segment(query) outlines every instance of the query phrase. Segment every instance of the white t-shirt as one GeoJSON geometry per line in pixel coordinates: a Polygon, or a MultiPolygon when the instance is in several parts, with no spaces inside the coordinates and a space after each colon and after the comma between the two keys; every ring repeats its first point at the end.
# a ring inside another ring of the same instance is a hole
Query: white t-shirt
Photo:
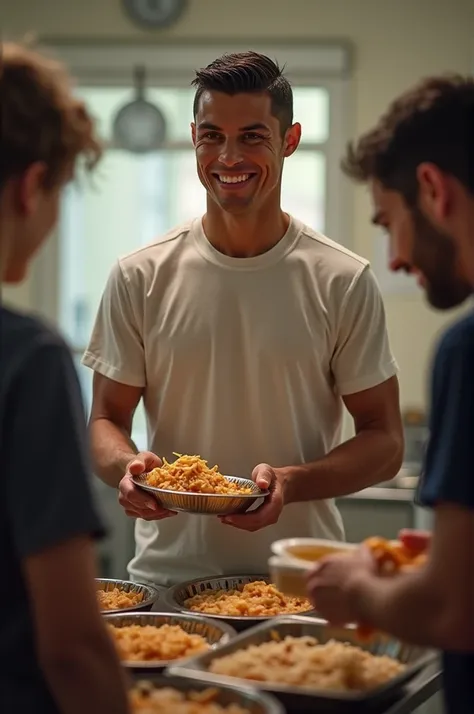
{"type": "MultiPolygon", "coordinates": [[[[173,452],[201,455],[225,474],[249,476],[257,463],[266,462],[276,467],[304,463],[321,458],[341,442],[342,396],[374,387],[395,375],[398,369],[389,348],[382,300],[368,262],[292,218],[287,233],[271,250],[259,256],[242,259],[222,255],[207,241],[200,218],[173,230],[159,240],[119,260],[110,274],[83,364],[115,381],[143,388],[150,450],[171,460],[173,452]]],[[[132,578],[168,585],[198,577],[266,572],[271,543],[280,537],[309,536],[338,539],[344,538],[342,521],[333,499],[287,505],[277,524],[251,534],[220,523],[216,517],[183,514],[158,522],[136,522],[136,554],[128,567],[132,578]]]]}

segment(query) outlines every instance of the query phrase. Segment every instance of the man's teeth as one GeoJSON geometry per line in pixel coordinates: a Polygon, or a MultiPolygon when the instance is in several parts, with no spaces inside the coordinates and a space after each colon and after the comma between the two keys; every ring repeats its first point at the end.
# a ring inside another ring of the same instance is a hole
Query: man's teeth
{"type": "Polygon", "coordinates": [[[244,175],[234,176],[229,176],[219,175],[219,180],[224,183],[228,183],[231,184],[243,182],[249,179],[251,175],[247,174],[242,174],[244,175]]]}

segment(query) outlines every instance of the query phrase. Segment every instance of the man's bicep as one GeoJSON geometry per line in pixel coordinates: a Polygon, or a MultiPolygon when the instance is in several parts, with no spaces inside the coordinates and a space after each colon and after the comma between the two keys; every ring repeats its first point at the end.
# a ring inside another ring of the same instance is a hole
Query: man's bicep
{"type": "Polygon", "coordinates": [[[92,541],[87,537],[79,536],[23,559],[23,569],[32,607],[35,626],[40,655],[48,657],[63,654],[93,627],[97,628],[99,617],[94,580],[96,576],[92,541]]]}
{"type": "Polygon", "coordinates": [[[125,278],[120,262],[116,262],[111,272],[101,299],[89,344],[81,360],[84,365],[112,380],[131,386],[143,388],[146,384],[145,353],[143,339],[143,307],[135,304],[140,301],[136,297],[139,291],[125,278]]]}
{"type": "Polygon", "coordinates": [[[339,395],[349,395],[366,390],[381,384],[397,374],[398,369],[390,348],[386,324],[385,310],[379,288],[372,272],[368,266],[363,270],[352,288],[345,298],[345,303],[339,323],[336,343],[331,362],[331,368],[339,395]]]}
{"type": "Polygon", "coordinates": [[[135,411],[143,394],[143,389],[118,382],[107,377],[95,371],[93,379],[93,400],[91,414],[91,422],[100,419],[105,419],[109,420],[125,429],[127,433],[131,433],[132,422],[135,411]]]}
{"type": "Polygon", "coordinates": [[[11,410],[8,431],[8,456],[5,464],[7,509],[12,533],[18,554],[24,558],[76,535],[101,533],[101,525],[94,508],[88,481],[91,471],[88,455],[84,408],[72,359],[62,344],[52,342],[41,346],[31,357],[21,373],[11,410]]]}
{"type": "Polygon", "coordinates": [[[474,619],[474,509],[465,508],[454,503],[443,502],[436,505],[434,526],[427,569],[427,575],[433,588],[445,593],[444,600],[450,604],[450,610],[458,613],[461,620],[465,621],[467,627],[474,619]]]}
{"type": "Polygon", "coordinates": [[[456,503],[474,509],[474,349],[467,350],[451,347],[438,354],[433,375],[433,390],[430,423],[430,435],[425,464],[425,471],[421,493],[421,501],[427,505],[435,505],[439,502],[447,502],[456,503]]]}
{"type": "Polygon", "coordinates": [[[343,400],[345,405],[352,417],[357,431],[366,428],[382,428],[395,434],[403,441],[403,431],[399,400],[399,384],[398,377],[394,376],[374,387],[352,394],[344,395],[343,400]]]}

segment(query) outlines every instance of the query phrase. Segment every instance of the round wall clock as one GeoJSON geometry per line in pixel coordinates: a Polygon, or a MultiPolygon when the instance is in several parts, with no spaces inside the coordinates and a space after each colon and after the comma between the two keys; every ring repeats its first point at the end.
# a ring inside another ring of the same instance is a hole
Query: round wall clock
{"type": "Polygon", "coordinates": [[[144,29],[157,29],[167,27],[175,23],[181,16],[187,5],[187,0],[123,0],[124,7],[128,15],[133,21],[144,29]]]}

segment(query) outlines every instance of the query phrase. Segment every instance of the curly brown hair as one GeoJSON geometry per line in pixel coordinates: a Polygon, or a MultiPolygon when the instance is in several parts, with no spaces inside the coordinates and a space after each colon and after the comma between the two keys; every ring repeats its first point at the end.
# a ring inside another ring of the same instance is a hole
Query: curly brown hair
{"type": "Polygon", "coordinates": [[[442,170],[458,179],[470,192],[474,194],[474,78],[456,75],[427,78],[395,100],[373,129],[362,136],[358,142],[349,144],[342,166],[344,173],[358,182],[366,182],[372,179],[379,181],[385,188],[398,191],[410,206],[416,204],[418,192],[417,167],[423,162],[433,163],[442,170]]]}
{"type": "Polygon", "coordinates": [[[92,169],[101,157],[101,145],[95,133],[93,122],[83,103],[74,96],[70,77],[61,63],[24,44],[6,42],[1,44],[0,83],[1,109],[0,162],[0,191],[8,180],[21,175],[31,164],[41,161],[46,164],[45,183],[46,187],[53,187],[62,181],[66,172],[75,162],[78,157],[83,157],[86,169],[92,169]]]}

